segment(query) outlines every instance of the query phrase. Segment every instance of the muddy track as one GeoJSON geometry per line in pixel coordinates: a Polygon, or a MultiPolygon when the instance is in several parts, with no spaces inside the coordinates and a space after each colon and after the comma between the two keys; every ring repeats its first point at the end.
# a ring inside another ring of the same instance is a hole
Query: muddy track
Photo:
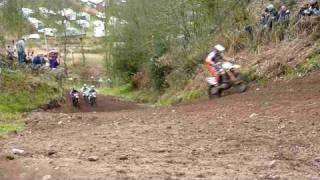
{"type": "Polygon", "coordinates": [[[52,110],[50,110],[50,112],[55,113],[77,113],[98,112],[111,112],[115,111],[132,110],[142,108],[146,107],[145,106],[136,104],[137,103],[129,102],[125,101],[118,98],[116,98],[108,96],[104,96],[98,95],[97,100],[97,105],[93,107],[86,103],[82,97],[80,99],[80,108],[76,108],[72,106],[72,101],[68,93],[67,94],[66,92],[65,97],[66,102],[60,107],[52,110]]]}
{"type": "Polygon", "coordinates": [[[235,94],[211,101],[201,101],[191,104],[165,108],[141,108],[129,103],[114,101],[106,97],[106,106],[123,107],[112,110],[106,109],[94,112],[64,113],[43,112],[30,114],[25,120],[27,129],[18,134],[13,134],[4,139],[0,140],[0,180],[40,180],[44,179],[61,180],[95,180],[124,179],[259,179],[315,180],[320,179],[320,72],[312,76],[291,82],[277,82],[266,88],[257,89],[253,86],[249,92],[242,94],[235,94]],[[24,149],[25,153],[21,155],[14,155],[15,160],[7,160],[6,157],[11,155],[12,148],[24,149]],[[98,161],[88,161],[90,156],[98,156],[98,161]]]}

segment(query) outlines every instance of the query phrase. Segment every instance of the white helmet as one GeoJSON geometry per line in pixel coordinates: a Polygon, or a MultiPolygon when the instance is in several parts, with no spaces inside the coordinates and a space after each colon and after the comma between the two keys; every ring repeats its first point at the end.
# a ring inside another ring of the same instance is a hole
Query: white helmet
{"type": "Polygon", "coordinates": [[[96,87],[93,85],[92,84],[91,89],[94,89],[96,87]]]}
{"type": "Polygon", "coordinates": [[[218,44],[219,45],[214,46],[215,49],[220,52],[224,52],[225,50],[225,49],[222,45],[218,44]]]}
{"type": "Polygon", "coordinates": [[[85,84],[82,86],[87,87],[87,84],[85,84]]]}
{"type": "Polygon", "coordinates": [[[268,10],[270,11],[274,9],[274,5],[273,4],[269,4],[267,7],[268,10]]]}

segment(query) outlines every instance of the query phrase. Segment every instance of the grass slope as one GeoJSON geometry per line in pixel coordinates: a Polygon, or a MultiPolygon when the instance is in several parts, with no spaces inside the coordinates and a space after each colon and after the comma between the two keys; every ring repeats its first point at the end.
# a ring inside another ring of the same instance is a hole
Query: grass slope
{"type": "Polygon", "coordinates": [[[11,131],[17,130],[21,130],[23,126],[20,121],[22,113],[35,109],[42,105],[47,103],[54,99],[58,98],[61,94],[61,92],[56,84],[51,82],[49,83],[45,82],[38,77],[34,77],[28,74],[19,71],[13,72],[9,72],[3,71],[0,75],[0,134],[1,135],[5,134],[11,131]]]}

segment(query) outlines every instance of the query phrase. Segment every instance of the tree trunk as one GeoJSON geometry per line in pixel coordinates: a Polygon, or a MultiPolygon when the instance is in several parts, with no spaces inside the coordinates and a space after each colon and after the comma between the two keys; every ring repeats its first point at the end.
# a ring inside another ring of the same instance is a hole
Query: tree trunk
{"type": "Polygon", "coordinates": [[[83,37],[80,37],[80,43],[81,49],[82,59],[82,63],[85,64],[86,63],[86,59],[83,45],[83,37]]]}
{"type": "Polygon", "coordinates": [[[65,69],[64,69],[66,77],[68,75],[68,71],[67,60],[67,34],[66,30],[67,28],[65,22],[63,22],[64,24],[64,40],[63,44],[64,48],[64,65],[65,69]]]}

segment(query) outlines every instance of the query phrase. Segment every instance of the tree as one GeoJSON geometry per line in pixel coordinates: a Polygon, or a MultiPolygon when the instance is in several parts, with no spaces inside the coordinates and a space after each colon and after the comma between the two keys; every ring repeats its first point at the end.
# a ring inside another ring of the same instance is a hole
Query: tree
{"type": "Polygon", "coordinates": [[[149,73],[150,79],[154,79],[159,77],[151,77],[155,74],[160,75],[166,74],[158,71],[155,65],[151,63],[151,59],[158,58],[169,52],[174,54],[177,49],[182,49],[179,59],[174,62],[176,68],[195,69],[193,60],[190,62],[186,61],[187,55],[196,44],[207,44],[208,37],[213,36],[219,36],[231,32],[236,32],[241,31],[245,23],[243,22],[248,20],[250,15],[247,10],[248,0],[232,0],[228,1],[222,0],[129,0],[125,3],[120,3],[116,0],[108,0],[109,5],[106,9],[107,16],[106,25],[109,32],[106,42],[108,46],[107,50],[110,55],[108,59],[109,70],[115,77],[121,77],[124,81],[129,81],[131,76],[140,71],[154,71],[157,73],[149,73]],[[116,18],[117,23],[109,23],[116,18]],[[125,21],[127,23],[120,23],[125,21]]]}
{"type": "Polygon", "coordinates": [[[23,7],[23,0],[8,0],[1,9],[1,23],[4,27],[2,28],[11,34],[9,35],[13,35],[19,38],[22,36],[26,29],[24,27],[24,20],[22,14],[21,8],[23,7]]]}

